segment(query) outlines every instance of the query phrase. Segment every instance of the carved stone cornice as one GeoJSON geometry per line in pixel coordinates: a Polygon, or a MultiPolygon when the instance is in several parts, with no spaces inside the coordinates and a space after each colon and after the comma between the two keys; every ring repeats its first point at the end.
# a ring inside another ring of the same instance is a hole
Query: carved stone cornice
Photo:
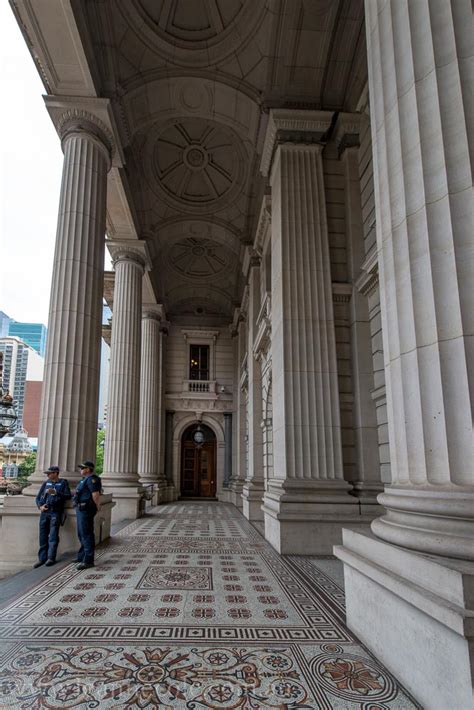
{"type": "Polygon", "coordinates": [[[359,113],[346,113],[342,112],[338,114],[335,130],[333,136],[336,142],[338,151],[338,157],[340,158],[346,149],[352,147],[359,147],[360,143],[360,132],[362,117],[359,113]]]}
{"type": "Polygon", "coordinates": [[[151,270],[151,260],[149,254],[147,245],[144,240],[106,240],[106,244],[111,256],[114,269],[118,262],[125,261],[133,262],[139,265],[145,270],[151,270]]]}
{"type": "Polygon", "coordinates": [[[377,287],[379,282],[378,256],[375,244],[367,255],[366,258],[361,266],[361,271],[359,276],[355,282],[355,285],[359,292],[365,296],[370,296],[377,287]]]}
{"type": "Polygon", "coordinates": [[[352,284],[348,283],[341,283],[336,282],[332,283],[333,303],[346,303],[350,301],[353,292],[353,288],[352,284]]]}
{"type": "Polygon", "coordinates": [[[242,268],[242,272],[247,280],[251,268],[259,268],[261,264],[261,255],[255,250],[251,247],[247,247],[245,251],[242,268]]]}
{"type": "Polygon", "coordinates": [[[266,354],[271,344],[271,297],[269,293],[267,293],[264,298],[256,321],[257,332],[253,344],[253,351],[254,357],[258,359],[262,355],[266,354]]]}
{"type": "Polygon", "coordinates": [[[282,143],[313,144],[318,144],[331,125],[333,113],[329,111],[309,110],[272,109],[269,115],[262,155],[260,169],[265,178],[269,175],[274,153],[278,145],[282,143]]]}
{"type": "Polygon", "coordinates": [[[263,251],[268,231],[271,227],[271,195],[264,195],[260,211],[253,246],[254,250],[258,253],[263,253],[263,251]]]}
{"type": "Polygon", "coordinates": [[[122,167],[125,162],[118,135],[110,100],[103,98],[67,96],[46,96],[44,100],[50,116],[63,143],[69,135],[84,132],[102,148],[109,162],[109,166],[122,167]]]}

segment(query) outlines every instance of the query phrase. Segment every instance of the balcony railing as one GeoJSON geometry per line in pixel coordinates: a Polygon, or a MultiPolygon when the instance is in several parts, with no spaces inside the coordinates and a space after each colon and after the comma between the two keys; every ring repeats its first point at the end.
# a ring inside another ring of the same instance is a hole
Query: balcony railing
{"type": "Polygon", "coordinates": [[[198,394],[216,394],[216,381],[204,380],[183,380],[183,392],[187,393],[198,394]]]}

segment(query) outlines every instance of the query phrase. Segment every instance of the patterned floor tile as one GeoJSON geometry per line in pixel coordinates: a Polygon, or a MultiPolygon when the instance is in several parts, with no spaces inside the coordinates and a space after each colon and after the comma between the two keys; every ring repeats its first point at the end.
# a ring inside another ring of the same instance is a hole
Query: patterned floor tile
{"type": "Polygon", "coordinates": [[[329,566],[315,558],[279,556],[233,506],[216,503],[185,502],[163,506],[125,528],[99,552],[96,568],[79,572],[71,563],[0,611],[0,636],[4,659],[0,673],[0,708],[190,708],[234,708],[240,710],[275,708],[282,710],[347,708],[367,710],[408,709],[417,707],[391,675],[356,642],[344,624],[344,594],[329,566]]]}

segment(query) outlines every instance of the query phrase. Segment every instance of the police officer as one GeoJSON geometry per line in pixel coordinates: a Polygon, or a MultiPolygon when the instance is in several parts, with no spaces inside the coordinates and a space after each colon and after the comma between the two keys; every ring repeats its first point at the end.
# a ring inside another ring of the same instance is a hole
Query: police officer
{"type": "Polygon", "coordinates": [[[59,542],[59,529],[64,513],[65,502],[71,498],[71,494],[68,481],[59,477],[60,468],[56,466],[51,466],[45,472],[48,478],[42,485],[36,497],[36,504],[40,511],[39,532],[39,543],[38,562],[35,563],[34,568],[44,565],[49,566],[55,564],[57,550],[59,542]]]}
{"type": "Polygon", "coordinates": [[[77,532],[79,540],[81,544],[77,557],[78,564],[77,569],[81,570],[94,567],[95,538],[94,531],[94,518],[100,507],[101,482],[99,477],[94,474],[95,464],[91,461],[85,461],[78,466],[81,470],[83,477],[76,489],[73,501],[76,509],[77,523],[77,532]]]}

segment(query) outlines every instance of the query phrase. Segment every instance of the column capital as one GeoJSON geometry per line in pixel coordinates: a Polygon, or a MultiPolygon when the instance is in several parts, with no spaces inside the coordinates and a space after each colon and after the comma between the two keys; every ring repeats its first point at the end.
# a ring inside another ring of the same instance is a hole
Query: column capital
{"type": "Polygon", "coordinates": [[[151,260],[147,244],[144,240],[106,240],[106,245],[110,253],[114,269],[119,262],[128,261],[134,262],[140,266],[145,270],[149,271],[151,268],[151,260]]]}
{"type": "Polygon", "coordinates": [[[142,320],[154,320],[160,323],[164,317],[163,308],[162,304],[142,304],[142,320]]]}
{"type": "Polygon", "coordinates": [[[245,277],[248,278],[251,268],[260,268],[261,262],[261,254],[252,247],[247,247],[245,251],[244,256],[243,262],[242,271],[245,277]]]}
{"type": "Polygon", "coordinates": [[[333,137],[337,145],[338,152],[338,156],[340,159],[347,148],[358,148],[360,144],[360,140],[359,140],[362,118],[361,114],[340,112],[338,115],[334,132],[333,137]]]}
{"type": "Polygon", "coordinates": [[[306,145],[311,144],[316,145],[321,144],[322,140],[330,127],[334,114],[330,111],[282,109],[271,109],[267,126],[260,167],[262,173],[266,178],[270,173],[274,155],[279,144],[290,143],[306,145]]]}
{"type": "Polygon", "coordinates": [[[118,133],[109,99],[90,97],[69,97],[45,96],[46,107],[55,126],[63,146],[66,140],[73,135],[84,134],[101,147],[105,154],[108,162],[108,166],[122,167],[125,161],[118,136],[118,133]]]}

